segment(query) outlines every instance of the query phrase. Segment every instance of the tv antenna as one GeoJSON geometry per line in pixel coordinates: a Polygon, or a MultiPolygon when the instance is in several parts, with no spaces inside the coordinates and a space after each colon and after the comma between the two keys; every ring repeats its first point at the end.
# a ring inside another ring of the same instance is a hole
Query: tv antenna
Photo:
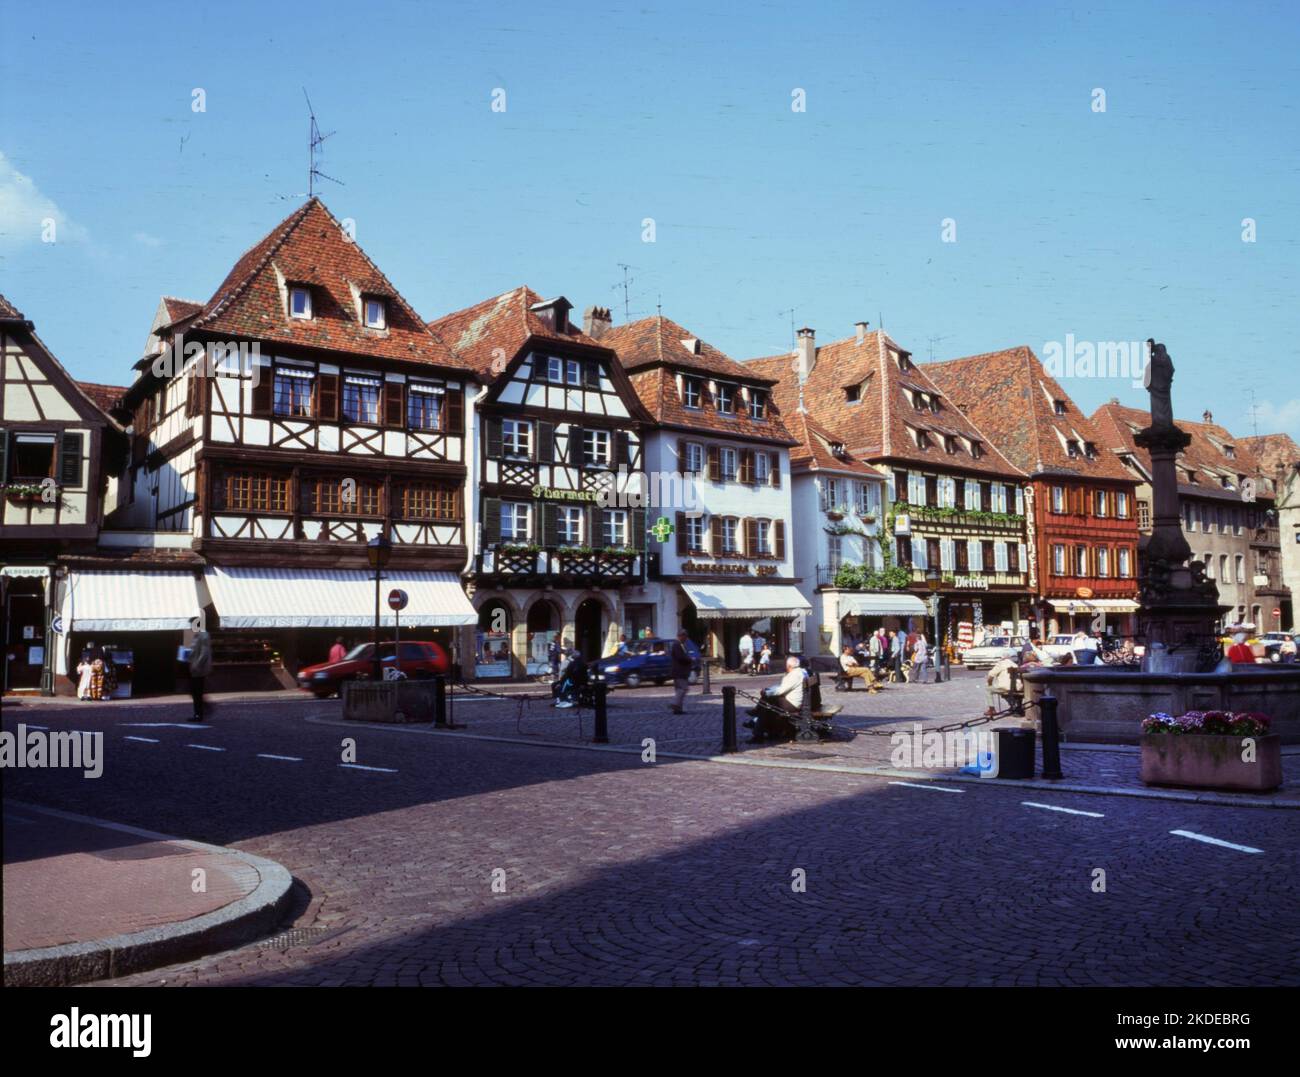
{"type": "Polygon", "coordinates": [[[309,96],[304,86],[303,93],[308,105],[310,121],[309,156],[309,185],[308,198],[314,197],[314,185],[317,178],[326,179],[343,186],[342,182],[320,171],[317,166],[317,159],[319,148],[327,138],[331,137],[337,132],[332,132],[322,135],[319,128],[309,96]]]}
{"type": "Polygon", "coordinates": [[[625,323],[630,321],[629,289],[629,285],[633,282],[633,278],[629,278],[628,272],[631,266],[623,263],[617,263],[618,267],[623,270],[623,280],[621,285],[617,284],[614,287],[616,290],[621,287],[623,292],[625,313],[625,323]]]}
{"type": "Polygon", "coordinates": [[[929,352],[929,361],[933,362],[934,358],[934,345],[947,339],[947,336],[932,336],[928,338],[929,352]]]}
{"type": "Polygon", "coordinates": [[[792,351],[796,345],[796,333],[794,316],[797,309],[793,307],[776,312],[778,316],[789,315],[790,322],[791,342],[792,351]]]}
{"type": "Polygon", "coordinates": [[[1250,409],[1255,437],[1259,437],[1258,413],[1260,405],[1256,402],[1256,393],[1254,388],[1250,388],[1251,405],[1250,409]]]}

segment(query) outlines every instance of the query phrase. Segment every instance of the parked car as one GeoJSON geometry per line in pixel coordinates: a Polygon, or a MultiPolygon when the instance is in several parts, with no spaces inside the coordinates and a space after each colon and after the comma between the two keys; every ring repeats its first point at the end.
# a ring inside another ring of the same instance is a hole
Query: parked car
{"type": "Polygon", "coordinates": [[[1050,637],[1048,641],[1039,645],[1039,649],[1051,658],[1053,663],[1058,663],[1068,654],[1073,655],[1073,634],[1058,634],[1050,637]]]}
{"type": "MultiPolygon", "coordinates": [[[[374,644],[366,643],[355,647],[339,662],[310,665],[299,670],[297,676],[298,687],[322,699],[339,693],[343,683],[350,680],[367,680],[373,678],[374,644]]],[[[431,641],[401,641],[399,645],[389,642],[380,644],[380,659],[385,677],[391,676],[391,671],[398,670],[408,678],[427,679],[439,674],[446,674],[450,667],[447,653],[438,643],[431,641]],[[400,666],[396,651],[400,647],[400,666]]]]}
{"type": "MultiPolygon", "coordinates": [[[[672,679],[669,650],[674,640],[663,638],[644,638],[628,642],[627,653],[610,656],[592,662],[592,673],[600,672],[610,687],[621,686],[634,688],[648,681],[661,685],[672,679]]],[[[692,661],[690,683],[695,683],[699,676],[701,655],[696,643],[688,640],[684,645],[692,661]]]]}
{"type": "Polygon", "coordinates": [[[976,669],[988,669],[1004,658],[1017,658],[1026,642],[1020,636],[995,636],[986,638],[981,645],[969,648],[963,652],[962,661],[967,668],[976,669]]]}

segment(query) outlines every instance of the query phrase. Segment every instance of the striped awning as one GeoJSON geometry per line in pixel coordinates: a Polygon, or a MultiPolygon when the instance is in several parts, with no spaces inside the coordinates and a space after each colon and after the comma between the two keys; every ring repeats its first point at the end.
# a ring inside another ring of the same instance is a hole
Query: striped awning
{"type": "Polygon", "coordinates": [[[811,613],[812,608],[795,586],[787,584],[763,585],[723,584],[717,585],[685,584],[681,585],[696,609],[697,616],[702,619],[738,618],[759,619],[769,617],[788,618],[811,613]]]}
{"type": "MultiPolygon", "coordinates": [[[[206,569],[206,582],[222,628],[366,627],[375,623],[375,581],[373,573],[360,570],[230,567],[213,567],[206,569]]],[[[380,625],[392,626],[399,617],[402,625],[440,627],[476,624],[479,620],[456,576],[449,572],[383,571],[380,584],[380,625]],[[387,595],[395,588],[408,594],[408,606],[397,615],[387,605],[387,595]]]]}
{"type": "Polygon", "coordinates": [[[927,612],[926,607],[920,598],[910,594],[896,593],[857,593],[853,594],[839,594],[838,599],[838,611],[841,619],[847,616],[926,616],[927,612]]]}
{"type": "Polygon", "coordinates": [[[189,570],[143,571],[89,571],[71,570],[68,575],[60,611],[67,632],[175,631],[189,628],[192,619],[200,614],[201,603],[194,574],[189,570]]]}
{"type": "Polygon", "coordinates": [[[1136,612],[1140,607],[1136,601],[1125,599],[1091,599],[1055,600],[1049,600],[1052,607],[1059,612],[1068,612],[1072,606],[1076,610],[1086,609],[1104,612],[1136,612]]]}

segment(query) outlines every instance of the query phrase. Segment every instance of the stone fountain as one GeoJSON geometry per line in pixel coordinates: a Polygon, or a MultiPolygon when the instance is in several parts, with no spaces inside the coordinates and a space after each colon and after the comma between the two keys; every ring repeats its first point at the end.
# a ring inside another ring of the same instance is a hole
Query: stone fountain
{"type": "Polygon", "coordinates": [[[1139,631],[1147,648],[1142,668],[1103,665],[1034,669],[1024,675],[1031,700],[1049,692],[1059,700],[1059,721],[1063,740],[1138,743],[1141,720],[1156,711],[1179,715],[1191,710],[1255,711],[1271,715],[1284,743],[1300,743],[1300,666],[1230,666],[1225,662],[1216,629],[1229,607],[1220,603],[1216,582],[1207,578],[1204,563],[1191,559],[1191,550],[1182,531],[1176,467],[1177,456],[1192,440],[1174,421],[1171,395],[1174,367],[1164,345],[1153,342],[1144,381],[1150,397],[1151,425],[1136,435],[1137,443],[1148,450],[1152,462],[1153,528],[1145,550],[1145,566],[1140,581],[1139,631]]]}

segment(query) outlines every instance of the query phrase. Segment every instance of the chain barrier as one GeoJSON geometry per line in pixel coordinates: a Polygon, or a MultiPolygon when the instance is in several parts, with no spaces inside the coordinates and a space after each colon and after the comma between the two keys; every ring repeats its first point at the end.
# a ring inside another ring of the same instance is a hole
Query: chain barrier
{"type": "MultiPolygon", "coordinates": [[[[530,704],[537,700],[549,700],[554,698],[550,692],[545,694],[525,693],[503,693],[479,688],[466,682],[462,679],[458,682],[448,682],[453,689],[461,689],[471,694],[499,701],[514,701],[516,705],[516,731],[521,735],[542,735],[522,730],[522,724],[525,714],[530,712],[530,704]]],[[[579,739],[583,736],[582,712],[584,704],[581,699],[581,693],[577,693],[573,708],[578,724],[579,739]]]]}

